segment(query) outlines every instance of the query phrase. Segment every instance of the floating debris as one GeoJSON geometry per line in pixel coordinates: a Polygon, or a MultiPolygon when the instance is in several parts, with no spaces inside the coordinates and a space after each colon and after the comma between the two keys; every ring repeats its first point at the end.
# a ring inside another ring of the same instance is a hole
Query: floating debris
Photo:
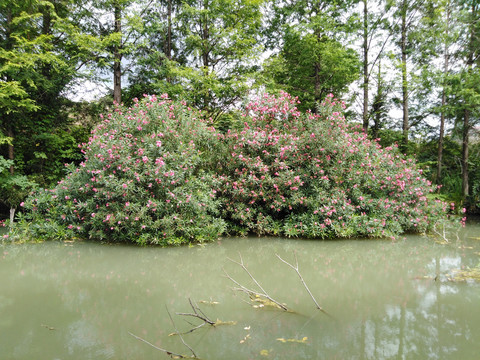
{"type": "Polygon", "coordinates": [[[480,266],[473,268],[461,269],[457,269],[453,270],[452,275],[453,276],[448,277],[448,280],[458,282],[475,281],[480,282],[480,266]]]}
{"type": "Polygon", "coordinates": [[[297,339],[289,338],[291,339],[277,338],[276,340],[281,342],[284,343],[290,342],[293,343],[299,343],[306,344],[308,339],[308,337],[304,337],[301,339],[297,339]]]}
{"type": "Polygon", "coordinates": [[[283,308],[278,304],[261,295],[255,294],[250,294],[250,300],[255,303],[258,303],[258,305],[253,305],[254,308],[258,308],[269,307],[281,309],[283,308]]]}
{"type": "Polygon", "coordinates": [[[240,344],[242,344],[246,342],[247,340],[251,338],[249,334],[247,334],[241,341],[240,339],[240,344]]]}
{"type": "Polygon", "coordinates": [[[220,303],[216,301],[213,301],[211,298],[210,301],[205,300],[201,300],[198,302],[204,304],[209,305],[217,305],[220,303]]]}
{"type": "Polygon", "coordinates": [[[49,330],[57,330],[55,328],[44,324],[41,324],[41,326],[49,330]]]}

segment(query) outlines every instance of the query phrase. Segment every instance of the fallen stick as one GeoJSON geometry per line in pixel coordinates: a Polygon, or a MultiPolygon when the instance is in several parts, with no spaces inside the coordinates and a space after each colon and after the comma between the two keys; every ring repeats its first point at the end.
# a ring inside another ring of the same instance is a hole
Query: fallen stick
{"type": "Polygon", "coordinates": [[[299,266],[298,261],[296,254],[294,254],[295,258],[295,266],[288,262],[282,258],[277,254],[275,254],[282,262],[286,264],[290,267],[295,270],[305,288],[315,304],[317,309],[325,313],[326,314],[328,314],[318,303],[304,280],[299,270],[299,266]]]}
{"type": "MultiPolygon", "coordinates": [[[[193,355],[194,358],[198,358],[194,351],[184,340],[182,336],[179,332],[169,311],[167,307],[168,306],[165,306],[168,314],[177,334],[178,334],[181,340],[185,347],[186,347],[190,350],[193,355]]],[[[191,304],[191,301],[190,302],[191,304]]]]}
{"type": "MultiPolygon", "coordinates": [[[[130,332],[129,333],[129,334],[138,340],[139,340],[158,350],[163,352],[170,356],[173,359],[188,359],[193,357],[191,357],[187,356],[169,351],[165,349],[159,347],[142,338],[137,336],[130,332]]],[[[197,357],[195,357],[192,358],[196,358],[197,357]]]]}
{"type": "Polygon", "coordinates": [[[227,259],[238,265],[245,271],[255,284],[260,290],[260,291],[253,290],[248,288],[241,284],[230,276],[223,268],[223,270],[227,278],[237,285],[239,288],[233,288],[234,291],[241,291],[246,293],[253,299],[262,297],[266,299],[272,303],[276,306],[285,311],[289,311],[286,305],[274,299],[269,295],[255,278],[246,267],[240,254],[239,253],[240,262],[234,260],[229,258],[227,259]]]}
{"type": "Polygon", "coordinates": [[[189,297],[189,302],[193,311],[193,313],[175,313],[178,315],[195,317],[210,325],[215,325],[215,321],[213,321],[207,317],[203,311],[199,308],[197,304],[194,305],[191,299],[189,297]]]}

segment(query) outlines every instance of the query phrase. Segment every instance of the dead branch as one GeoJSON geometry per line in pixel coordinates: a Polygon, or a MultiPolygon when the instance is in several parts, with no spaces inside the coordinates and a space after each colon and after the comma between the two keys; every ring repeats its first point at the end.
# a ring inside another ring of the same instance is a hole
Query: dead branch
{"type": "MultiPolygon", "coordinates": [[[[196,303],[189,298],[189,302],[191,307],[193,311],[192,313],[176,313],[176,315],[180,315],[189,317],[193,317],[201,320],[202,322],[201,324],[197,325],[185,320],[188,323],[194,327],[189,330],[181,333],[176,329],[176,331],[168,336],[177,335],[184,335],[192,332],[202,327],[207,324],[211,326],[230,325],[234,325],[237,323],[234,321],[227,321],[225,322],[218,319],[215,321],[211,320],[200,308],[196,303]]],[[[184,344],[187,346],[189,345],[184,344]]]]}
{"type": "Polygon", "coordinates": [[[305,288],[315,304],[317,309],[325,313],[327,312],[318,304],[318,303],[308,287],[301,274],[299,270],[299,266],[297,257],[295,252],[294,257],[295,255],[295,266],[288,262],[282,258],[277,254],[275,254],[282,262],[286,264],[290,267],[295,270],[305,288]]]}
{"type": "Polygon", "coordinates": [[[244,263],[242,258],[239,253],[240,258],[240,262],[228,258],[230,261],[238,265],[245,271],[255,284],[261,291],[258,291],[248,288],[241,284],[230,276],[223,268],[223,270],[227,278],[239,287],[232,288],[235,291],[241,291],[249,295],[249,296],[253,301],[257,301],[262,298],[266,299],[271,303],[285,311],[289,311],[285,304],[279,302],[271,297],[263,288],[249,271],[244,263]]]}
{"type": "Polygon", "coordinates": [[[214,324],[215,326],[215,321],[213,321],[206,316],[196,303],[194,304],[190,298],[189,297],[189,302],[193,311],[193,313],[175,313],[178,315],[195,317],[203,321],[203,322],[213,326],[214,324]]]}
{"type": "Polygon", "coordinates": [[[129,333],[129,334],[138,340],[139,340],[147,344],[156,349],[165,353],[173,359],[182,359],[197,358],[195,357],[191,357],[180,354],[175,353],[159,347],[142,338],[137,336],[130,332],[129,333]]]}
{"type": "Polygon", "coordinates": [[[198,358],[194,351],[184,340],[182,336],[179,332],[169,311],[167,307],[168,306],[165,306],[168,314],[173,326],[174,326],[176,332],[179,336],[181,340],[185,347],[186,347],[190,350],[193,355],[194,358],[198,358]]]}

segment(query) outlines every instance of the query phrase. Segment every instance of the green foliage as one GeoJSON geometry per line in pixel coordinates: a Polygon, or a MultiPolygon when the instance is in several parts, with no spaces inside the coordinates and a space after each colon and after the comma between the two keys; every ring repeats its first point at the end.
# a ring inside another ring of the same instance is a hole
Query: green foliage
{"type": "MultiPolygon", "coordinates": [[[[211,172],[215,165],[213,161],[219,150],[216,144],[216,132],[198,117],[198,113],[191,110],[184,105],[162,98],[151,97],[135,104],[130,110],[119,106],[113,113],[108,114],[94,130],[88,143],[82,145],[86,160],[77,168],[70,166],[68,175],[52,192],[40,191],[25,202],[25,209],[29,211],[24,220],[37,224],[45,217],[52,229],[63,226],[65,235],[74,231],[77,236],[99,240],[171,245],[194,241],[214,240],[224,231],[225,225],[222,219],[218,218],[220,203],[215,194],[218,183],[211,172]]],[[[32,237],[38,236],[39,231],[49,231],[27,226],[32,237]]]]}
{"type": "Polygon", "coordinates": [[[4,159],[3,156],[0,156],[0,199],[3,204],[11,208],[17,208],[30,192],[36,185],[35,183],[29,180],[26,176],[13,174],[10,173],[10,168],[14,163],[13,161],[4,159]]]}
{"type": "Polygon", "coordinates": [[[148,13],[146,18],[152,20],[147,23],[143,34],[148,40],[148,46],[140,47],[137,52],[139,56],[133,75],[129,77],[130,86],[126,93],[127,98],[166,91],[173,98],[185,100],[193,106],[206,112],[206,117],[210,117],[215,121],[231,110],[234,104],[242,100],[252,86],[248,83],[259,66],[255,66],[262,49],[258,42],[262,18],[261,5],[264,0],[228,0],[200,1],[192,0],[179,2],[173,1],[158,1],[156,6],[160,11],[148,13]],[[170,11],[167,3],[171,5],[170,11]]]}
{"type": "Polygon", "coordinates": [[[328,37],[310,33],[303,33],[290,29],[284,37],[284,43],[282,51],[277,55],[272,57],[266,66],[266,76],[275,80],[274,87],[279,87],[297,97],[301,100],[300,108],[304,110],[308,109],[315,110],[316,104],[326,97],[328,93],[343,94],[351,83],[358,78],[359,67],[360,63],[357,54],[351,49],[346,48],[337,41],[328,37]]]}
{"type": "Polygon", "coordinates": [[[169,101],[166,96],[146,98],[131,108],[118,107],[95,128],[89,141],[82,146],[86,158],[79,167],[69,166],[69,173],[55,189],[38,191],[24,202],[25,212],[16,231],[25,230],[23,237],[43,238],[65,236],[150,244],[176,245],[188,242],[213,240],[226,232],[268,234],[294,237],[325,238],[362,236],[385,237],[407,232],[424,232],[430,230],[437,220],[446,217],[446,205],[428,196],[434,189],[422,175],[412,159],[403,158],[394,148],[383,148],[366,138],[357,126],[349,125],[342,115],[344,104],[330,96],[321,104],[317,115],[300,112],[296,107],[298,100],[283,92],[279,98],[268,95],[246,106],[243,124],[220,135],[200,117],[200,113],[182,104],[169,101]]]}
{"type": "Polygon", "coordinates": [[[28,189],[26,182],[36,181],[45,186],[50,186],[63,176],[63,163],[79,159],[77,141],[70,136],[71,119],[62,112],[65,101],[62,96],[68,84],[74,76],[78,58],[73,55],[74,48],[66,32],[68,28],[69,1],[22,1],[3,1],[0,7],[1,34],[0,39],[0,132],[9,138],[7,145],[0,148],[3,157],[13,161],[12,165],[15,175],[10,178],[10,185],[19,191],[28,189]],[[15,178],[16,186],[11,184],[15,178]]]}
{"type": "Polygon", "coordinates": [[[316,238],[364,236],[386,237],[405,232],[427,232],[437,220],[445,216],[446,204],[427,198],[434,189],[424,177],[412,159],[405,158],[394,148],[383,148],[366,138],[359,128],[348,124],[342,115],[343,103],[328,96],[318,109],[319,115],[301,114],[296,107],[296,100],[283,93],[278,99],[267,95],[247,107],[249,116],[243,129],[229,132],[226,137],[229,148],[223,177],[224,217],[236,226],[255,233],[316,238]]]}
{"type": "Polygon", "coordinates": [[[269,1],[269,10],[265,16],[266,28],[264,32],[266,44],[272,49],[273,53],[264,65],[264,72],[258,79],[259,85],[264,86],[269,93],[276,93],[285,91],[299,98],[301,102],[299,106],[301,110],[310,110],[315,111],[317,103],[321,102],[329,93],[334,93],[341,97],[346,91],[348,86],[360,76],[360,61],[357,53],[346,46],[345,38],[354,33],[355,14],[349,11],[355,1],[345,1],[341,3],[329,0],[311,1],[313,0],[285,1],[269,1]]]}

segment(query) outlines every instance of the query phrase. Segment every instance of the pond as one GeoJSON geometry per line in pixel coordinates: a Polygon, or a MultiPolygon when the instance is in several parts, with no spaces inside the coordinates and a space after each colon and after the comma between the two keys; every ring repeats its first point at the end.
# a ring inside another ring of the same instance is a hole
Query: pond
{"type": "Polygon", "coordinates": [[[447,244],[440,244],[427,237],[411,236],[394,241],[382,240],[309,241],[273,238],[229,238],[202,246],[167,248],[120,246],[82,242],[0,245],[0,351],[2,359],[169,359],[168,355],[152,346],[188,356],[193,354],[182,342],[182,338],[200,359],[478,359],[480,332],[480,282],[455,280],[456,270],[477,267],[480,260],[480,223],[470,224],[447,244]],[[289,312],[252,300],[246,293],[231,289],[238,286],[231,279],[251,290],[259,291],[245,270],[237,264],[242,259],[250,273],[272,298],[287,305],[289,312]],[[206,325],[181,336],[168,334],[189,331],[203,323],[199,318],[178,314],[195,312],[214,321],[220,320],[228,323],[215,326],[206,325]],[[296,254],[300,272],[312,295],[325,312],[319,311],[295,270],[277,258],[277,254],[294,266],[296,254]]]}

